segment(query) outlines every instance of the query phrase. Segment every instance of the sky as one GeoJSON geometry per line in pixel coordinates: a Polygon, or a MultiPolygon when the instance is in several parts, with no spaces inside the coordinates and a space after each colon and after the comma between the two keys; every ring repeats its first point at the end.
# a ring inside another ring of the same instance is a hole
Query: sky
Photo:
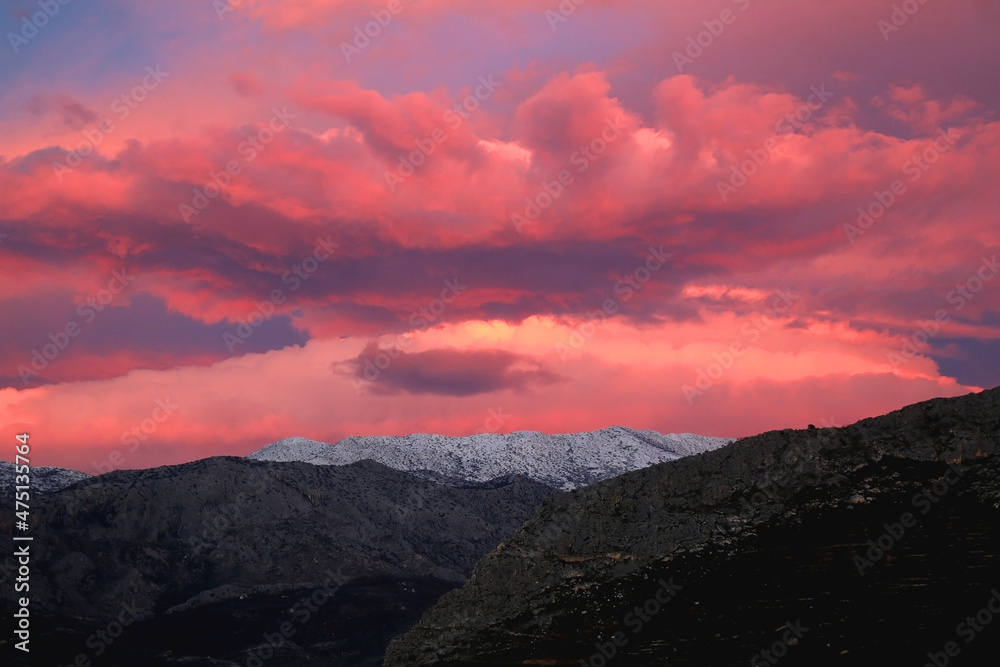
{"type": "Polygon", "coordinates": [[[334,442],[349,435],[595,430],[612,425],[737,438],[772,429],[843,425],[925,399],[978,391],[1000,385],[1000,41],[1000,5],[992,0],[696,0],[270,0],[119,1],[11,0],[0,18],[0,319],[0,458],[13,461],[16,434],[30,433],[32,463],[94,472],[179,463],[215,455],[244,455],[285,436],[334,442]]]}

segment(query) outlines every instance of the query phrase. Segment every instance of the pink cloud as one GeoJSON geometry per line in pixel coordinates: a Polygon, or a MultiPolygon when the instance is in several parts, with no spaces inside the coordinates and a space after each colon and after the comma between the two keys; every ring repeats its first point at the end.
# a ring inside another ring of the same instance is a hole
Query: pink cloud
{"type": "MultiPolygon", "coordinates": [[[[3,391],[2,428],[31,428],[55,446],[50,461],[89,466],[168,394],[184,406],[129,458],[129,466],[183,460],[204,453],[240,453],[295,432],[328,440],[355,433],[477,430],[486,410],[502,405],[516,415],[509,428],[579,430],[612,424],[735,435],[835,417],[840,424],[918,399],[975,389],[941,368],[998,339],[996,282],[987,282],[958,309],[948,295],[971,280],[1000,246],[997,230],[1000,137],[995,92],[970,63],[990,61],[989,20],[975,3],[929,4],[902,30],[884,41],[875,24],[890,8],[858,0],[841,3],[750,3],[704,52],[678,74],[674,55],[720,11],[696,2],[587,2],[554,30],[545,14],[559,4],[544,0],[503,3],[408,2],[364,58],[345,63],[339,43],[388,5],[384,0],[244,2],[219,21],[209,6],[133,9],[165,32],[199,30],[198,41],[150,43],[172,74],[68,172],[52,170],[81,148],[117,97],[142,81],[144,62],[83,80],[74,71],[41,83],[13,82],[1,130],[0,260],[13,279],[0,286],[0,313],[26,329],[0,348],[6,378],[37,347],[124,264],[140,276],[115,305],[124,328],[140,303],[155,302],[190,337],[211,341],[165,352],[154,335],[109,353],[98,344],[73,346],[49,368],[52,386],[3,391]],[[688,403],[682,390],[728,348],[778,287],[803,295],[795,310],[761,335],[701,399],[688,403]],[[390,391],[362,393],[330,365],[353,368],[409,330],[421,340],[383,379],[390,391]],[[218,333],[255,313],[277,288],[285,298],[267,317],[276,333],[269,353],[228,353],[218,333]],[[904,365],[894,366],[887,358],[942,307],[950,318],[904,365]],[[411,319],[456,275],[471,286],[423,329],[411,319]],[[319,237],[336,239],[339,249],[293,291],[285,275],[310,256],[319,237]],[[185,220],[181,210],[234,160],[240,168],[201,212],[185,220]],[[610,298],[618,310],[564,360],[558,352],[610,298]],[[669,264],[626,293],[619,286],[641,274],[648,247],[673,253],[669,264]],[[428,385],[477,388],[442,400],[418,391],[428,385]],[[295,116],[280,132],[268,129],[276,108],[295,116]],[[885,211],[859,229],[858,209],[885,211]],[[266,137],[266,147],[246,152],[247,141],[266,137]],[[555,187],[565,170],[573,182],[555,187]]],[[[98,71],[96,54],[78,70],[98,71]]]]}
{"type": "Polygon", "coordinates": [[[724,350],[733,340],[721,330],[692,324],[680,337],[705,350],[677,349],[674,327],[657,331],[646,346],[618,324],[601,327],[576,356],[562,362],[553,344],[567,339],[574,329],[535,319],[518,327],[469,324],[430,330],[413,339],[414,358],[457,341],[485,359],[501,340],[506,354],[541,354],[549,368],[567,380],[556,385],[494,387],[472,395],[443,398],[430,394],[377,394],[359,390],[349,378],[330,370],[332,362],[348,362],[364,350],[358,341],[311,341],[307,346],[226,360],[210,366],[138,371],[116,378],[19,391],[0,389],[0,436],[28,430],[39,447],[39,464],[57,463],[89,470],[118,451],[127,467],[140,467],[204,456],[204,443],[213,442],[211,453],[244,454],[271,441],[294,433],[331,441],[352,434],[427,432],[466,434],[481,428],[489,409],[500,407],[512,417],[502,430],[578,431],[618,424],[668,431],[740,436],[771,428],[800,427],[829,418],[840,425],[932,396],[957,395],[970,390],[936,374],[932,364],[925,375],[893,374],[879,358],[892,342],[871,340],[871,355],[844,339],[782,326],[765,333],[755,343],[745,340],[750,350],[696,400],[688,401],[682,388],[714,361],[710,353],[724,350]],[[159,401],[178,406],[134,450],[122,444],[126,434],[152,416],[159,401]],[[811,338],[813,351],[794,356],[787,351],[796,337],[811,338]]]}

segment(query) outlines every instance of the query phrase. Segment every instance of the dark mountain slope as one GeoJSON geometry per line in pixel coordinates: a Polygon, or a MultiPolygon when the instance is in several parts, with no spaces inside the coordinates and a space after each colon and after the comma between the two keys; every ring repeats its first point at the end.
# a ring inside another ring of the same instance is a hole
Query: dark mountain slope
{"type": "MultiPolygon", "coordinates": [[[[224,457],[141,471],[116,471],[37,499],[33,514],[31,601],[33,632],[31,664],[68,665],[80,654],[97,665],[253,664],[248,650],[263,643],[265,632],[279,645],[267,665],[377,665],[390,638],[408,628],[440,594],[462,583],[482,556],[522,525],[552,489],[519,477],[502,484],[458,488],[436,485],[367,460],[345,467],[256,461],[224,457]],[[182,662],[183,656],[218,658],[223,662],[182,662]],[[292,633],[280,637],[283,622],[292,633]]],[[[3,585],[4,622],[13,624],[13,585],[3,585]]],[[[8,640],[3,652],[13,653],[8,640]]]]}
{"type": "Polygon", "coordinates": [[[971,626],[958,625],[985,608],[1000,583],[1000,389],[957,398],[928,401],[845,428],[771,432],[739,441],[722,449],[641,470],[549,499],[526,526],[482,560],[467,585],[443,597],[408,634],[390,646],[385,666],[422,665],[712,665],[879,665],[928,664],[928,652],[961,665],[994,665],[1000,639],[1000,618],[968,639],[971,626]],[[940,653],[948,647],[961,658],[940,653]]]}

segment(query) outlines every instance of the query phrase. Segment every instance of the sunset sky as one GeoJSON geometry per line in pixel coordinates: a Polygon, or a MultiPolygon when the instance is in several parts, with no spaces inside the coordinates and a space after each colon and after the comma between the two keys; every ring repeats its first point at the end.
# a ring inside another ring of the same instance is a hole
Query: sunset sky
{"type": "Polygon", "coordinates": [[[294,434],[332,443],[347,435],[592,430],[614,425],[736,437],[776,428],[845,424],[927,398],[956,395],[1000,385],[1000,4],[992,0],[713,0],[503,0],[207,0],[151,1],[15,0],[4,4],[0,64],[0,443],[0,458],[13,460],[16,433],[31,433],[33,463],[95,472],[246,453],[294,434]]]}

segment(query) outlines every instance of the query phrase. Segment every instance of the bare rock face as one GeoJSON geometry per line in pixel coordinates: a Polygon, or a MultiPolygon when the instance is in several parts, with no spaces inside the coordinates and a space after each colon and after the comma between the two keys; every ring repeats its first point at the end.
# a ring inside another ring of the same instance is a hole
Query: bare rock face
{"type": "MultiPolygon", "coordinates": [[[[411,626],[440,595],[464,582],[477,561],[530,518],[536,506],[554,490],[519,476],[483,485],[447,486],[435,484],[367,460],[344,467],[255,461],[222,457],[148,470],[112,472],[38,498],[33,508],[31,597],[32,649],[28,663],[7,637],[1,644],[5,664],[64,665],[75,664],[112,665],[379,665],[388,640],[411,626]]],[[[6,627],[13,627],[15,565],[7,556],[0,595],[6,627]]]]}
{"type": "Polygon", "coordinates": [[[844,428],[770,432],[742,440],[721,449],[640,470],[548,499],[530,522],[481,561],[466,585],[444,596],[412,630],[389,646],[385,667],[424,665],[773,665],[894,665],[995,664],[1000,634],[1000,598],[1000,388],[958,398],[927,401],[844,428]]]}

